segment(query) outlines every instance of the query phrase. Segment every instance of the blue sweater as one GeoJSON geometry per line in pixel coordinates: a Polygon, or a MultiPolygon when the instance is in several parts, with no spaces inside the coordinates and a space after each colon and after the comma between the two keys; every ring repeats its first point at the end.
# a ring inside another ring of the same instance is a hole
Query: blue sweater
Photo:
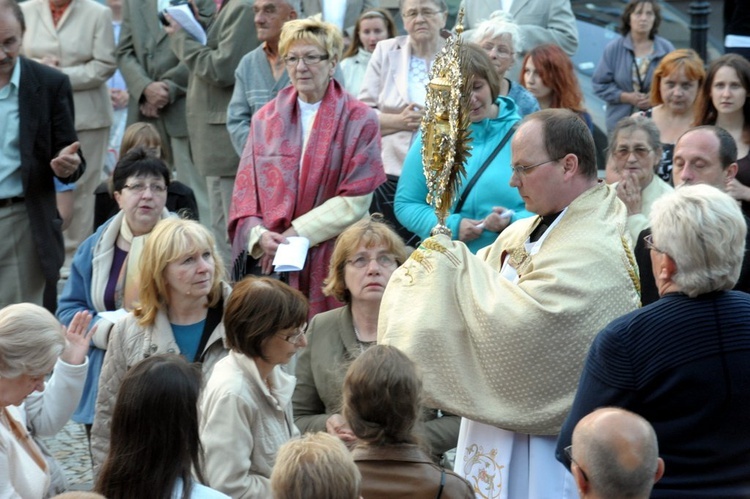
{"type": "Polygon", "coordinates": [[[590,350],[570,414],[563,426],[557,445],[557,458],[564,462],[562,449],[571,443],[572,432],[578,421],[598,407],[619,406],[639,414],[652,424],[658,437],[660,456],[665,460],[665,475],[654,487],[651,498],[727,498],[750,497],[750,294],[734,291],[708,293],[692,299],[680,293],[667,294],[656,302],[613,321],[596,338],[590,350]]]}
{"type": "MultiPolygon", "coordinates": [[[[446,226],[452,231],[454,240],[458,238],[460,222],[464,218],[481,220],[491,213],[494,206],[501,206],[516,212],[511,221],[531,216],[516,188],[509,186],[511,174],[511,146],[509,140],[473,187],[460,213],[454,213],[452,208],[451,213],[446,220],[446,226]]],[[[426,203],[427,188],[423,168],[421,154],[422,141],[420,136],[415,141],[405,159],[395,198],[395,215],[403,226],[423,239],[429,237],[430,230],[437,224],[437,218],[432,207],[426,203]]],[[[467,184],[505,135],[509,128],[519,120],[515,104],[512,99],[500,96],[496,102],[500,108],[498,118],[484,120],[471,124],[472,150],[466,165],[466,177],[457,196],[458,201],[467,184]]],[[[466,243],[470,250],[474,253],[494,242],[499,234],[484,230],[479,238],[466,243]]]]}
{"type": "MultiPolygon", "coordinates": [[[[69,278],[66,282],[60,298],[56,315],[63,324],[69,325],[77,311],[90,311],[93,315],[91,327],[99,320],[98,313],[104,310],[97,310],[93,303],[91,292],[92,288],[93,260],[97,254],[97,244],[105,231],[112,223],[114,217],[101,226],[78,247],[73,259],[69,278]]],[[[75,422],[83,424],[93,424],[95,404],[98,390],[98,382],[104,358],[106,352],[92,345],[89,350],[89,368],[81,400],[78,407],[72,417],[75,422]]],[[[111,269],[102,269],[107,272],[111,269]]]]}

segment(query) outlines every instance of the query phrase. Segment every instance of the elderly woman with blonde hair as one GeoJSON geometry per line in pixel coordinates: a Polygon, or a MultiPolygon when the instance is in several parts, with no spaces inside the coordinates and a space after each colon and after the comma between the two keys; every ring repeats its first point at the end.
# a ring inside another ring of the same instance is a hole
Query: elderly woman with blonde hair
{"type": "Polygon", "coordinates": [[[285,22],[280,38],[279,52],[286,65],[291,84],[253,116],[247,143],[238,169],[230,213],[229,232],[235,260],[235,277],[237,281],[247,274],[270,274],[277,249],[290,236],[304,236],[310,244],[304,269],[288,274],[288,283],[309,298],[311,316],[341,305],[332,297],[326,297],[321,289],[336,238],[344,229],[367,214],[375,188],[386,180],[380,155],[380,135],[376,113],[345,91],[333,76],[341,56],[343,42],[338,29],[332,24],[312,19],[285,22]]]}
{"type": "Polygon", "coordinates": [[[204,374],[210,372],[217,361],[226,355],[222,318],[225,300],[232,289],[223,280],[223,264],[215,248],[214,238],[208,230],[198,222],[171,217],[158,223],[144,246],[140,262],[140,288],[138,301],[134,310],[115,324],[112,330],[100,378],[92,436],[92,453],[97,471],[107,454],[109,444],[110,422],[120,384],[128,369],[146,358],[159,353],[179,353],[192,362],[201,362],[204,374]]]}
{"type": "Polygon", "coordinates": [[[30,437],[29,430],[35,435],[51,436],[58,432],[70,418],[81,395],[87,370],[86,354],[92,331],[86,332],[92,315],[83,311],[76,314],[68,329],[64,328],[47,309],[28,303],[9,305],[0,311],[0,497],[18,497],[37,499],[44,497],[50,485],[50,468],[39,448],[30,437]],[[44,379],[54,369],[54,373],[47,384],[44,379]]]}
{"type": "Polygon", "coordinates": [[[615,406],[635,412],[651,422],[658,438],[659,455],[664,461],[666,473],[654,486],[651,498],[690,497],[734,498],[750,496],[748,477],[750,449],[750,428],[747,424],[747,408],[750,403],[750,362],[750,294],[733,290],[741,272],[747,231],[746,219],[733,197],[707,184],[683,186],[657,200],[650,214],[652,233],[647,239],[660,300],[611,321],[595,338],[589,351],[571,410],[562,427],[555,454],[568,468],[572,465],[565,453],[577,423],[596,408],[615,406]]]}

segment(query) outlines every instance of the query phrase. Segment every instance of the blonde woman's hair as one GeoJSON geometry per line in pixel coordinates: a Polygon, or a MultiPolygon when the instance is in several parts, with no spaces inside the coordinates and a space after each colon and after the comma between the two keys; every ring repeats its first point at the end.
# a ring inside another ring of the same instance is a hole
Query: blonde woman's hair
{"type": "Polygon", "coordinates": [[[286,56],[291,45],[296,42],[301,42],[312,43],[320,47],[329,56],[330,60],[340,61],[343,48],[343,39],[340,30],[333,24],[314,18],[290,20],[284,24],[281,32],[279,44],[279,53],[282,58],[286,56]]]}
{"type": "Polygon", "coordinates": [[[215,245],[215,241],[210,231],[198,222],[176,217],[170,217],[158,222],[146,241],[140,260],[140,278],[139,301],[134,310],[134,315],[139,318],[140,326],[148,326],[154,324],[158,310],[166,310],[169,295],[164,273],[167,265],[199,250],[209,251],[213,258],[215,267],[211,290],[208,295],[208,307],[214,307],[222,297],[221,282],[224,277],[224,265],[215,245]]]}
{"type": "Polygon", "coordinates": [[[303,497],[307,499],[358,499],[361,485],[361,475],[350,453],[340,439],[324,432],[312,433],[290,440],[279,449],[271,477],[271,486],[274,499],[297,499],[303,497]]]}

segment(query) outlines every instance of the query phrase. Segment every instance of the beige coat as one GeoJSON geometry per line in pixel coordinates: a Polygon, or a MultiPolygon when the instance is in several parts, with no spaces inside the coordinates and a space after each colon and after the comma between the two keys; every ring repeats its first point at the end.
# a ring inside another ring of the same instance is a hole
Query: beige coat
{"type": "Polygon", "coordinates": [[[207,485],[236,499],[271,498],[270,476],[279,447],[292,438],[300,435],[292,420],[292,406],[291,401],[295,380],[276,366],[268,377],[270,388],[263,381],[254,360],[233,350],[227,357],[218,362],[203,391],[201,403],[201,427],[200,432],[204,453],[204,478],[207,485]]]}
{"type": "Polygon", "coordinates": [[[233,147],[226,127],[227,109],[233,93],[235,73],[241,59],[259,44],[254,23],[253,0],[228,0],[214,18],[207,31],[207,43],[204,47],[182,29],[170,37],[170,44],[177,57],[188,67],[190,74],[187,95],[187,122],[193,160],[199,172],[204,175],[231,177],[235,176],[239,163],[239,158],[233,147]]]}
{"type": "Polygon", "coordinates": [[[24,55],[40,62],[44,56],[58,57],[60,70],[68,76],[72,85],[75,111],[75,127],[77,131],[109,127],[112,123],[113,111],[106,82],[116,69],[114,38],[111,12],[109,8],[93,0],[72,0],[56,27],[54,26],[48,0],[29,0],[20,4],[25,17],[26,27],[23,42],[24,55]]]}
{"type": "MultiPolygon", "coordinates": [[[[168,36],[157,17],[157,0],[123,0],[123,21],[121,26],[120,41],[116,54],[120,70],[126,82],[131,97],[128,109],[128,124],[146,119],[139,112],[139,104],[145,89],[150,83],[161,81],[168,83],[170,91],[169,104],[160,110],[159,120],[163,122],[169,137],[188,137],[185,113],[185,96],[188,84],[189,70],[177,57],[170,47],[168,36]]],[[[202,20],[208,21],[216,10],[213,0],[196,0],[195,4],[199,11],[202,20]]]]}
{"type": "MultiPolygon", "coordinates": [[[[152,355],[171,353],[179,354],[180,350],[175,340],[167,314],[160,310],[153,325],[148,327],[143,327],[138,324],[138,319],[131,313],[116,323],[112,329],[107,351],[99,380],[95,417],[91,437],[91,448],[95,474],[99,470],[108,452],[111,420],[117,396],[121,382],[128,370],[139,362],[152,355]]],[[[225,333],[223,323],[220,323],[211,334],[201,355],[204,377],[208,377],[217,361],[228,354],[224,344],[225,333]]],[[[230,286],[225,283],[222,289],[225,302],[231,291],[230,286]]]]}

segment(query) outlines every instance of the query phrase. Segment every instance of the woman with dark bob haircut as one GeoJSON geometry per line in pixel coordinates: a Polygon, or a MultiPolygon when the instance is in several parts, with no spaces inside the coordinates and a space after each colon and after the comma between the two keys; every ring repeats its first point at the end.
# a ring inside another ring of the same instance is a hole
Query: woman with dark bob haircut
{"type": "Polygon", "coordinates": [[[235,498],[271,497],[270,476],[278,449],[288,440],[300,434],[293,422],[291,400],[295,382],[294,377],[283,372],[280,366],[288,363],[299,349],[307,345],[305,334],[308,304],[302,293],[276,279],[248,277],[235,286],[226,304],[224,318],[227,346],[230,350],[229,355],[217,363],[207,383],[201,403],[201,437],[204,447],[206,484],[235,498]]]}
{"type": "Polygon", "coordinates": [[[89,352],[89,362],[88,373],[82,397],[72,419],[77,423],[86,425],[89,432],[93,423],[99,379],[113,323],[98,314],[119,309],[131,310],[138,295],[138,272],[140,259],[144,245],[158,221],[168,216],[166,205],[170,176],[167,164],[140,146],[123,155],[113,171],[113,196],[120,210],[100,227],[79,246],[73,259],[69,276],[60,297],[56,315],[63,324],[68,326],[77,312],[87,311],[93,314],[92,325],[98,325],[89,352]]]}
{"type": "Polygon", "coordinates": [[[353,457],[362,475],[361,496],[370,499],[401,497],[409,497],[413,499],[456,498],[473,499],[475,495],[469,483],[451,471],[442,469],[419,447],[415,427],[419,420],[421,410],[422,384],[415,365],[404,353],[394,347],[376,344],[357,358],[348,369],[343,385],[343,414],[360,443],[354,448],[353,457]]]}
{"type": "Polygon", "coordinates": [[[118,394],[112,421],[110,450],[96,484],[95,490],[110,499],[126,499],[138,497],[149,497],[157,499],[183,499],[194,498],[219,499],[228,497],[194,481],[193,476],[202,481],[197,402],[201,386],[201,373],[197,365],[188,363],[183,357],[173,354],[152,356],[132,368],[123,380],[118,394]]]}

